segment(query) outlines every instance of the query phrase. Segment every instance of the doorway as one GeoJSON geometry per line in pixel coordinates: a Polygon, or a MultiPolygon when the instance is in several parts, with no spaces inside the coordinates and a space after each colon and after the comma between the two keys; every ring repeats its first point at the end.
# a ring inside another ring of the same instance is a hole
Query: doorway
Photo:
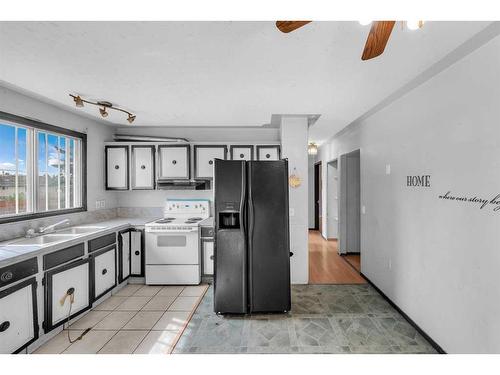
{"type": "Polygon", "coordinates": [[[319,162],[314,164],[314,229],[321,232],[322,228],[321,202],[321,195],[322,183],[321,172],[322,174],[321,162],[319,162]]]}

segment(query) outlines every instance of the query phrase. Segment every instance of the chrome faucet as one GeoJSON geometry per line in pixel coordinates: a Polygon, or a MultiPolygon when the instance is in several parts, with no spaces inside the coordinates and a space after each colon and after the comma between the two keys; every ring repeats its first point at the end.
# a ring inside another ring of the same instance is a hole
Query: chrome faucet
{"type": "Polygon", "coordinates": [[[70,222],[69,219],[64,219],[59,222],[49,225],[45,227],[40,227],[39,229],[39,233],[49,233],[55,230],[55,228],[59,226],[70,222]]]}

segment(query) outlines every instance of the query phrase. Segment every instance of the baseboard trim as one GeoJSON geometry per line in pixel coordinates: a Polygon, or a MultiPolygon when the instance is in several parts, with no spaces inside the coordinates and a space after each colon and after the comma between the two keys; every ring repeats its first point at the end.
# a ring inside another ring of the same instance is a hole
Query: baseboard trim
{"type": "Polygon", "coordinates": [[[414,327],[431,345],[439,354],[447,354],[442,348],[439,344],[438,344],[424,331],[402,310],[387,296],[368,278],[362,273],[359,274],[365,278],[368,283],[395,309],[408,321],[408,323],[414,327]]]}

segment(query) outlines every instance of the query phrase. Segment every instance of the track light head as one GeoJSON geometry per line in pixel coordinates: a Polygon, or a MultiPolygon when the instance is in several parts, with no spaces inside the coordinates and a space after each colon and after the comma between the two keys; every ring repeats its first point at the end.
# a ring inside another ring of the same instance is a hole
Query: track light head
{"type": "Polygon", "coordinates": [[[136,118],[136,115],[129,114],[127,120],[130,124],[132,124],[136,118]]]}
{"type": "Polygon", "coordinates": [[[101,116],[105,118],[106,117],[108,116],[108,112],[107,112],[105,107],[99,109],[101,116]]]}
{"type": "Polygon", "coordinates": [[[73,96],[73,97],[76,107],[80,108],[84,107],[84,103],[81,97],[79,96],[73,96]]]}

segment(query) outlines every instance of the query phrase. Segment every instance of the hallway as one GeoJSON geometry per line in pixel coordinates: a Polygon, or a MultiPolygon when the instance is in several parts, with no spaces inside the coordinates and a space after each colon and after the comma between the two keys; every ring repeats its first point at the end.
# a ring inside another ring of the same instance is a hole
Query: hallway
{"type": "Polygon", "coordinates": [[[309,231],[309,284],[364,284],[366,282],[354,268],[341,256],[337,253],[337,241],[328,241],[323,238],[319,231],[309,231]]]}

